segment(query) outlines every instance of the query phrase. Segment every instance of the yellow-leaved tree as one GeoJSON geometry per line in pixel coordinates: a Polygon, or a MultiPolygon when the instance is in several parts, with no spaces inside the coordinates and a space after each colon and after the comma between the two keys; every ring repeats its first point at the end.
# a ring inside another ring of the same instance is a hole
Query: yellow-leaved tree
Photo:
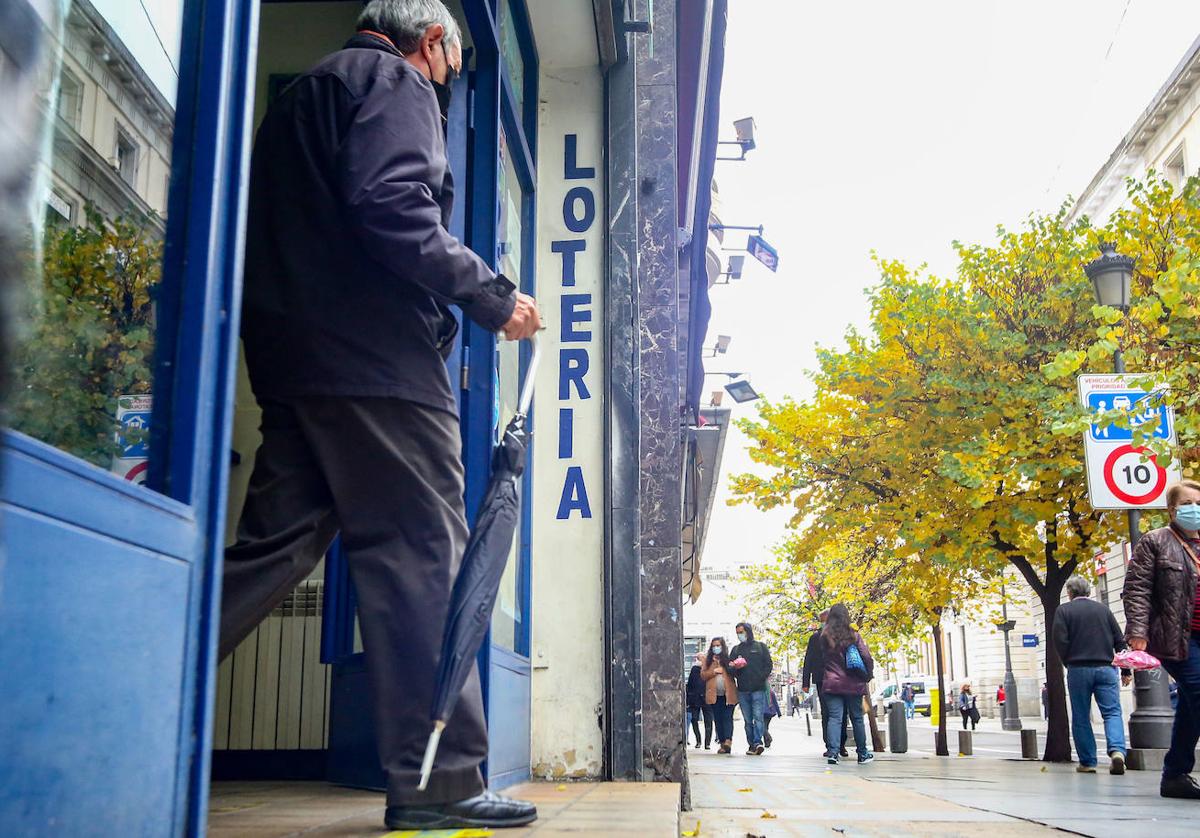
{"type": "MultiPolygon", "coordinates": [[[[1115,539],[1114,515],[1095,512],[1087,503],[1080,437],[1053,431],[1080,416],[1073,380],[1048,377],[1042,369],[1064,353],[1086,346],[1094,331],[1092,292],[1082,270],[1098,238],[1086,221],[1068,222],[1066,209],[1050,216],[1032,216],[1018,232],[999,229],[995,245],[957,246],[961,264],[954,278],[935,278],[896,262],[880,260],[881,283],[870,292],[871,314],[868,333],[848,332],[844,349],[820,351],[812,399],[763,404],[758,421],[743,422],[759,472],[734,477],[735,500],[769,508],[786,505],[793,507],[791,548],[794,562],[867,531],[903,561],[899,601],[936,625],[943,610],[987,587],[1007,562],[1018,569],[1040,600],[1048,626],[1052,623],[1066,580],[1084,562],[1115,539]]],[[[1046,645],[1050,721],[1044,758],[1060,762],[1071,758],[1062,667],[1052,644],[1046,645]]]]}

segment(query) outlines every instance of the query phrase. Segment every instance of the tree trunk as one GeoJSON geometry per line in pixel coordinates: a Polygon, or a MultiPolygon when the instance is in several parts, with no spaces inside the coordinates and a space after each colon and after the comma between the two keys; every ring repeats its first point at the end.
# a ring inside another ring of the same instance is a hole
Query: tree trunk
{"type": "Polygon", "coordinates": [[[947,719],[946,712],[947,700],[945,688],[942,641],[942,632],[940,619],[931,625],[937,674],[939,696],[938,709],[939,714],[936,741],[936,754],[940,756],[949,756],[949,751],[947,743],[947,719]]]}
{"type": "Polygon", "coordinates": [[[1052,639],[1053,624],[1066,577],[1056,578],[1048,574],[1045,590],[1039,597],[1045,614],[1046,636],[1046,675],[1049,715],[1047,736],[1043,760],[1050,762],[1068,762],[1072,760],[1066,693],[1063,676],[1063,666],[1052,639]]]}
{"type": "Polygon", "coordinates": [[[873,751],[881,753],[884,749],[881,742],[880,729],[876,718],[874,706],[871,701],[869,694],[862,699],[865,714],[869,722],[870,733],[873,751]]]}

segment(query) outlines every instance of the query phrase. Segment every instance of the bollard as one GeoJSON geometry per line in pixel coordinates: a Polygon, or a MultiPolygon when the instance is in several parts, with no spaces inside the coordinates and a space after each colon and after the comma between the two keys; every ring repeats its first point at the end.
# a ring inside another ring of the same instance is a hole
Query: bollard
{"type": "Polygon", "coordinates": [[[807,734],[810,738],[812,736],[811,717],[810,713],[806,711],[805,716],[806,720],[807,734]]]}
{"type": "Polygon", "coordinates": [[[958,748],[960,756],[969,756],[973,755],[972,731],[966,730],[960,730],[958,733],[958,748]]]}
{"type": "Polygon", "coordinates": [[[887,750],[887,731],[880,729],[873,731],[873,741],[874,751],[877,753],[881,753],[887,750]]]}
{"type": "Polygon", "coordinates": [[[1038,749],[1037,731],[1033,729],[1023,729],[1020,731],[1021,737],[1021,754],[1023,759],[1039,759],[1038,749]]]}
{"type": "Polygon", "coordinates": [[[889,709],[888,729],[892,753],[906,753],[908,740],[907,733],[907,722],[903,702],[895,702],[889,709]]]}

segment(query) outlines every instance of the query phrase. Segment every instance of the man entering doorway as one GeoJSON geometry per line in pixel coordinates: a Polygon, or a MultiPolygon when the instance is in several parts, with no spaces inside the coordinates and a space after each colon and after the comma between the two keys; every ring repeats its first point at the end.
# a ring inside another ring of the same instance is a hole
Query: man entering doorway
{"type": "Polygon", "coordinates": [[[444,141],[451,82],[462,66],[461,35],[456,21],[441,0],[370,0],[358,18],[358,31],[342,48],[299,76],[271,106],[258,133],[252,158],[245,277],[243,336],[251,382],[263,411],[261,443],[235,543],[225,554],[220,653],[227,654],[315,567],[339,530],[354,582],[382,767],[388,779],[386,825],[393,830],[516,826],[536,819],[534,806],[486,792],[480,766],[487,754],[487,733],[478,672],[472,674],[450,722],[427,791],[416,790],[450,593],[468,535],[456,401],[445,363],[458,329],[450,304],[487,329],[514,341],[532,336],[540,325],[536,304],[447,232],[454,192],[444,141]]]}

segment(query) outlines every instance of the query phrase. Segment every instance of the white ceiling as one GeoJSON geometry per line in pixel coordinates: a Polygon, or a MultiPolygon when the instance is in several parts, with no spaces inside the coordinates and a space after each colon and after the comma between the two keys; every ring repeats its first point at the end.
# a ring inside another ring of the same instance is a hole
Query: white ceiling
{"type": "Polygon", "coordinates": [[[592,0],[527,0],[540,65],[543,70],[548,69],[593,66],[599,63],[592,0]]]}

